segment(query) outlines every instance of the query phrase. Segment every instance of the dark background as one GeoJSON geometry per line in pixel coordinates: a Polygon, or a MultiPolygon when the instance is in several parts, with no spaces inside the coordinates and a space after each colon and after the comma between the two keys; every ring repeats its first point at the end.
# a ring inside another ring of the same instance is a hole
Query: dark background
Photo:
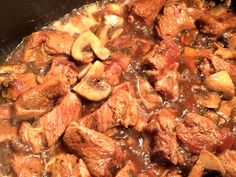
{"type": "Polygon", "coordinates": [[[7,55],[23,38],[25,36],[30,34],[34,31],[59,18],[70,12],[72,9],[80,7],[86,4],[95,1],[93,0],[0,0],[0,59],[7,55]]]}

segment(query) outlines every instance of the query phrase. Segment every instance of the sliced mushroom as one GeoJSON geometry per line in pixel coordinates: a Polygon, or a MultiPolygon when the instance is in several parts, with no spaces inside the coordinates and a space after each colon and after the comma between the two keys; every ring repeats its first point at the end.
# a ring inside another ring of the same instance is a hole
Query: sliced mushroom
{"type": "Polygon", "coordinates": [[[103,80],[101,78],[102,72],[103,74],[105,68],[104,64],[98,61],[96,61],[87,73],[82,79],[73,89],[76,92],[80,95],[84,97],[89,100],[94,101],[100,101],[106,98],[110,95],[112,89],[110,85],[103,80]]]}
{"type": "Polygon", "coordinates": [[[218,72],[206,77],[205,81],[204,79],[204,84],[208,89],[219,92],[222,92],[224,97],[227,99],[232,99],[234,95],[235,91],[234,89],[234,85],[230,77],[230,76],[227,71],[221,71],[219,72],[218,72]]]}
{"type": "Polygon", "coordinates": [[[192,169],[188,177],[201,177],[203,174],[203,170],[205,169],[218,171],[219,172],[224,176],[226,172],[224,167],[220,159],[212,153],[206,150],[202,150],[201,152],[198,160],[192,169]]]}
{"type": "Polygon", "coordinates": [[[111,92],[111,86],[103,80],[96,79],[92,80],[88,79],[84,79],[77,85],[72,89],[82,96],[89,100],[94,101],[100,101],[108,97],[111,92]]]}
{"type": "Polygon", "coordinates": [[[194,94],[194,97],[197,103],[203,106],[208,108],[212,108],[214,109],[218,108],[221,100],[220,96],[217,93],[213,92],[202,92],[200,93],[194,94]]]}
{"type": "Polygon", "coordinates": [[[72,47],[72,51],[71,52],[74,59],[83,63],[90,63],[93,59],[93,54],[94,53],[90,52],[83,51],[85,47],[90,46],[98,58],[102,59],[103,60],[107,59],[110,55],[110,51],[102,45],[101,41],[99,39],[95,34],[90,31],[87,31],[82,34],[77,38],[72,47]]]}
{"type": "Polygon", "coordinates": [[[100,78],[104,71],[105,67],[103,63],[99,61],[96,61],[92,66],[87,73],[84,78],[89,79],[95,79],[100,78]]]}
{"type": "Polygon", "coordinates": [[[92,63],[90,63],[86,65],[81,67],[80,70],[80,71],[77,77],[79,78],[77,79],[80,79],[84,77],[88,72],[91,68],[93,66],[92,63]]]}

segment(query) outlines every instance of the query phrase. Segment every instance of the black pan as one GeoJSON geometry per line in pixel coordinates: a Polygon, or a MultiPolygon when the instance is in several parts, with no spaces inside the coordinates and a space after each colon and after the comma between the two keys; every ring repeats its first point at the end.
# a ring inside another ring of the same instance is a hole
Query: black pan
{"type": "Polygon", "coordinates": [[[23,38],[23,37],[28,35],[40,28],[70,12],[73,8],[78,8],[88,3],[96,1],[94,0],[0,0],[0,60],[10,52],[23,38]]]}

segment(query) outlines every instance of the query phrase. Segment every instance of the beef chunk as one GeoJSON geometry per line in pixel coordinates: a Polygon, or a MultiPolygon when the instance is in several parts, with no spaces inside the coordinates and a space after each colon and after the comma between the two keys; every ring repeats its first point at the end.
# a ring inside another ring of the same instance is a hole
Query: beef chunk
{"type": "Polygon", "coordinates": [[[0,143],[12,140],[16,138],[17,136],[17,127],[12,125],[7,121],[0,121],[0,143]]]}
{"type": "Polygon", "coordinates": [[[141,173],[138,174],[137,177],[160,177],[158,176],[163,177],[161,176],[166,177],[182,177],[175,168],[173,168],[169,166],[168,165],[168,169],[165,167],[163,167],[159,165],[156,165],[154,166],[150,168],[149,168],[141,173]]]}
{"type": "Polygon", "coordinates": [[[74,123],[74,124],[68,127],[63,138],[65,145],[72,150],[77,154],[81,156],[88,168],[91,174],[96,177],[111,177],[113,172],[115,172],[117,168],[121,165],[122,157],[122,153],[121,149],[113,139],[103,134],[74,123]]]}
{"type": "Polygon", "coordinates": [[[3,86],[3,94],[2,92],[3,97],[14,101],[22,94],[26,91],[33,87],[37,86],[36,79],[36,75],[32,73],[24,73],[26,74],[18,75],[20,76],[10,78],[4,81],[3,86]]]}
{"type": "Polygon", "coordinates": [[[0,116],[0,120],[8,120],[12,118],[13,116],[13,107],[12,103],[6,103],[4,104],[0,104],[0,112],[1,112],[0,116]]]}
{"type": "Polygon", "coordinates": [[[36,79],[41,83],[44,83],[49,80],[53,80],[55,79],[63,81],[65,85],[68,85],[68,87],[76,83],[77,79],[78,74],[79,76],[79,71],[75,64],[71,62],[66,59],[61,57],[56,57],[58,58],[54,58],[50,69],[46,74],[45,76],[41,76],[36,79]]]}
{"type": "Polygon", "coordinates": [[[89,172],[88,171],[88,170],[82,159],[78,160],[79,159],[75,156],[70,154],[60,154],[53,157],[52,157],[50,161],[46,164],[45,169],[46,172],[52,177],[91,177],[89,172]]]}
{"type": "Polygon", "coordinates": [[[36,156],[30,156],[32,155],[27,156],[19,154],[15,154],[12,161],[12,166],[15,173],[17,177],[28,177],[37,176],[41,176],[43,172],[42,162],[40,158],[36,156]]]}
{"type": "Polygon", "coordinates": [[[137,101],[131,94],[124,90],[120,90],[117,92],[109,98],[107,102],[106,102],[99,108],[94,112],[80,119],[80,124],[100,132],[104,132],[110,128],[120,125],[122,125],[125,127],[133,126],[137,128],[137,129],[141,128],[144,121],[145,121],[144,117],[145,118],[142,114],[142,110],[138,104],[137,101]]]}
{"type": "Polygon", "coordinates": [[[130,161],[118,172],[119,173],[115,176],[118,177],[131,177],[136,176],[137,172],[138,172],[137,168],[136,168],[134,163],[130,161]]]}
{"type": "Polygon", "coordinates": [[[166,4],[164,10],[164,14],[159,17],[158,23],[156,26],[157,33],[164,39],[165,37],[169,36],[173,37],[177,35],[177,34],[185,29],[190,29],[195,28],[194,22],[195,22],[193,18],[188,14],[187,8],[185,4],[174,0],[175,1],[171,1],[166,4]]]}
{"type": "Polygon", "coordinates": [[[70,55],[70,51],[73,43],[74,42],[74,38],[70,35],[69,34],[57,31],[49,30],[43,30],[41,31],[33,33],[31,36],[30,35],[25,46],[23,60],[24,62],[28,62],[43,63],[50,61],[52,59],[52,55],[70,55]]]}
{"type": "Polygon", "coordinates": [[[223,15],[219,16],[214,16],[195,9],[193,11],[193,15],[198,19],[201,24],[200,29],[202,32],[207,33],[213,35],[219,35],[228,30],[235,29],[236,27],[236,17],[234,12],[228,13],[224,13],[223,15]]]}
{"type": "Polygon", "coordinates": [[[226,149],[230,148],[232,144],[234,139],[233,134],[228,130],[230,129],[224,128],[220,129],[212,120],[206,117],[198,115],[199,114],[193,113],[189,113],[183,118],[183,123],[178,125],[177,130],[177,136],[191,152],[195,153],[199,153],[201,150],[205,149],[212,152],[214,151],[221,152],[226,149]]]}
{"type": "Polygon", "coordinates": [[[120,78],[122,71],[120,65],[115,62],[112,62],[108,61],[106,62],[105,63],[105,70],[103,75],[103,79],[108,83],[112,85],[116,85],[119,84],[120,80],[120,78]]]}
{"type": "Polygon", "coordinates": [[[183,156],[180,151],[180,147],[178,143],[176,135],[177,119],[176,113],[171,109],[169,108],[165,108],[161,110],[160,110],[158,115],[155,115],[151,120],[148,125],[145,129],[149,132],[153,134],[154,142],[152,151],[154,155],[155,154],[161,155],[165,159],[171,162],[176,165],[177,164],[182,164],[184,161],[183,156]]]}
{"type": "Polygon", "coordinates": [[[225,60],[216,56],[213,56],[211,59],[212,64],[214,69],[215,69],[215,72],[223,71],[227,71],[230,75],[234,83],[236,83],[236,64],[233,63],[225,60]]]}
{"type": "Polygon", "coordinates": [[[6,80],[10,78],[13,78],[18,75],[22,74],[26,71],[27,67],[25,64],[18,64],[14,65],[8,65],[0,66],[0,84],[6,80]]]}
{"type": "Polygon", "coordinates": [[[236,176],[236,151],[232,150],[227,150],[218,156],[224,166],[226,170],[227,175],[225,176],[229,176],[233,177],[236,176]]]}
{"type": "Polygon", "coordinates": [[[53,80],[49,80],[49,81],[41,85],[39,85],[27,91],[19,97],[15,103],[15,114],[14,118],[18,121],[27,120],[31,119],[35,117],[39,117],[48,112],[52,109],[55,103],[58,99],[59,98],[63,97],[67,92],[67,90],[64,85],[61,81],[53,80]]]}
{"type": "Polygon", "coordinates": [[[148,25],[154,24],[153,23],[154,21],[156,16],[157,16],[164,5],[166,1],[167,0],[157,0],[159,1],[153,0],[136,0],[130,5],[131,13],[132,14],[138,17],[144,22],[148,25]]]}
{"type": "Polygon", "coordinates": [[[32,127],[29,123],[23,123],[20,129],[20,135],[24,143],[29,145],[32,149],[35,152],[39,152],[41,149],[43,145],[50,147],[54,144],[63,133],[68,125],[69,125],[78,118],[79,118],[81,110],[81,103],[79,99],[76,95],[72,93],[68,93],[65,97],[60,100],[52,111],[48,113],[43,116],[36,122],[36,126],[32,127]]]}
{"type": "Polygon", "coordinates": [[[159,80],[155,82],[155,90],[163,95],[164,95],[164,97],[168,99],[177,100],[179,95],[179,85],[178,80],[179,82],[178,76],[178,72],[174,71],[169,71],[159,80]]]}

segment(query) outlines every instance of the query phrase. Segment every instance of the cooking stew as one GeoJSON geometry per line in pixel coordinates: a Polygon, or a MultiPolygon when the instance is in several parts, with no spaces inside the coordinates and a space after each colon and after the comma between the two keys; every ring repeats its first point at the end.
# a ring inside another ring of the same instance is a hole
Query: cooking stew
{"type": "Polygon", "coordinates": [[[218,3],[210,1],[193,0],[121,0],[119,1],[102,1],[84,6],[25,38],[0,67],[0,83],[1,87],[0,108],[0,176],[8,176],[31,177],[35,176],[54,177],[169,177],[236,176],[236,142],[234,137],[236,132],[236,99],[235,94],[236,72],[236,15],[230,8],[230,1],[218,3]]]}

